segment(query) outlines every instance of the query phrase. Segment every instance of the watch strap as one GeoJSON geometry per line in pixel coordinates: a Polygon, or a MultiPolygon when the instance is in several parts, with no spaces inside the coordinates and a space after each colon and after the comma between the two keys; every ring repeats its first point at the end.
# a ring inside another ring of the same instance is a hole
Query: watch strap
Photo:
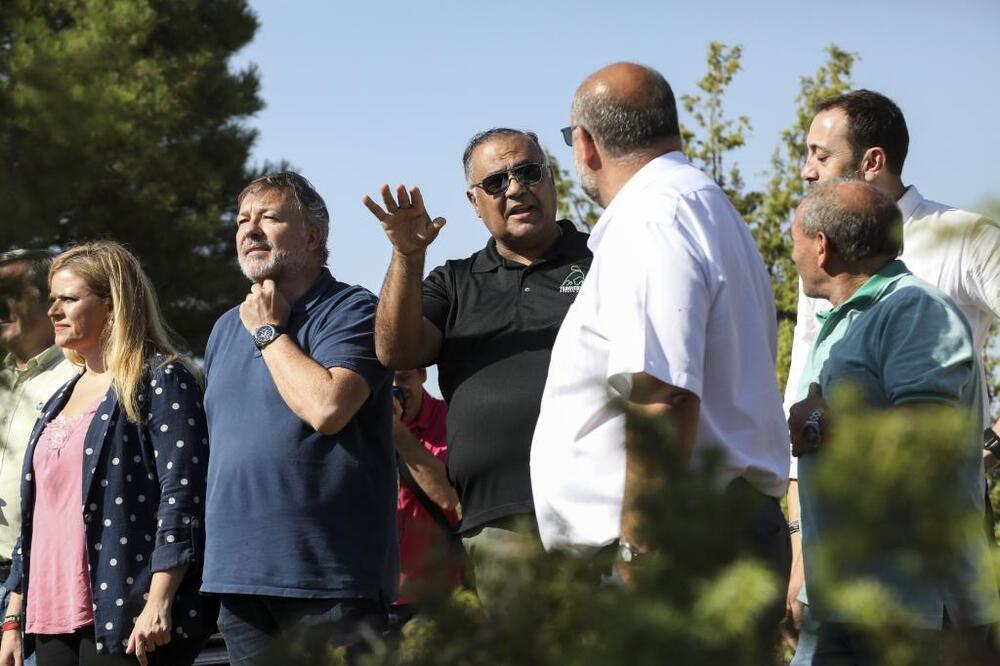
{"type": "Polygon", "coordinates": [[[991,428],[986,428],[984,431],[984,441],[983,448],[988,451],[996,455],[1000,455],[1000,436],[991,428]]]}
{"type": "Polygon", "coordinates": [[[277,324],[266,323],[257,328],[252,337],[258,350],[262,350],[283,334],[286,333],[286,328],[277,324]],[[261,340],[259,334],[266,326],[273,330],[273,334],[269,339],[261,340]]]}

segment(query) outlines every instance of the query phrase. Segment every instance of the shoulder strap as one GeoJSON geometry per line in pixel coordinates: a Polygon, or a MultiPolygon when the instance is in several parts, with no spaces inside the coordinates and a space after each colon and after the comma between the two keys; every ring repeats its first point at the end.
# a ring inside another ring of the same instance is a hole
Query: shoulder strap
{"type": "Polygon", "coordinates": [[[446,533],[452,546],[456,546],[464,552],[460,539],[443,511],[424,491],[415,479],[405,463],[397,455],[397,465],[402,483],[414,493],[423,507],[439,527],[446,533]]]}

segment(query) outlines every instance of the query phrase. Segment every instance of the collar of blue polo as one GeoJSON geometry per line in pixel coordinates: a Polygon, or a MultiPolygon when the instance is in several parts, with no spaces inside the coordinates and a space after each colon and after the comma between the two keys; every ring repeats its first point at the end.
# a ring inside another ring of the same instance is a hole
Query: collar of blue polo
{"type": "Polygon", "coordinates": [[[890,262],[864,282],[860,288],[841,304],[828,310],[817,313],[817,319],[822,323],[832,317],[849,310],[858,310],[863,309],[878,301],[887,288],[903,276],[910,272],[902,260],[897,259],[890,262]]]}
{"type": "Polygon", "coordinates": [[[292,306],[292,312],[306,312],[312,309],[336,282],[329,270],[323,266],[319,275],[304,295],[299,298],[292,306]]]}

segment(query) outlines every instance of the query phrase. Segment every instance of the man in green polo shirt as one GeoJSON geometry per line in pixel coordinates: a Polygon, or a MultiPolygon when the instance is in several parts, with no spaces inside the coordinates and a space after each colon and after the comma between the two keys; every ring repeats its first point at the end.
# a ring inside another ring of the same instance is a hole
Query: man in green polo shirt
{"type": "MultiPolygon", "coordinates": [[[[827,299],[834,307],[818,315],[821,329],[810,351],[798,389],[799,402],[790,409],[789,423],[794,452],[798,457],[804,560],[812,562],[832,526],[844,518],[816,486],[832,419],[823,397],[840,384],[851,384],[869,408],[922,410],[944,405],[963,409],[976,424],[968,430],[967,455],[948,462],[956,464],[956,488],[935,501],[950,502],[949,515],[958,521],[983,515],[981,440],[983,408],[979,369],[969,324],[953,301],[933,286],[913,276],[898,258],[902,243],[902,216],[890,198],[869,184],[854,180],[840,180],[817,186],[799,207],[792,225],[793,256],[807,296],[827,299]]],[[[906,611],[910,628],[935,647],[944,628],[960,629],[972,641],[990,644],[991,625],[1000,620],[995,579],[987,567],[989,555],[985,534],[975,530],[958,547],[947,582],[912,576],[892,555],[864,565],[865,575],[874,577],[906,611]]],[[[879,663],[878,647],[866,641],[862,618],[850,615],[832,604],[815,567],[806,566],[806,580],[813,619],[819,622],[818,644],[810,663],[879,663]]]]}
{"type": "Polygon", "coordinates": [[[48,271],[52,255],[47,250],[14,250],[0,254],[0,379],[0,611],[6,608],[6,589],[2,587],[9,571],[11,553],[20,531],[20,480],[23,458],[30,434],[40,413],[39,409],[75,371],[65,359],[60,349],[53,344],[53,327],[47,315],[48,287],[48,271]]]}

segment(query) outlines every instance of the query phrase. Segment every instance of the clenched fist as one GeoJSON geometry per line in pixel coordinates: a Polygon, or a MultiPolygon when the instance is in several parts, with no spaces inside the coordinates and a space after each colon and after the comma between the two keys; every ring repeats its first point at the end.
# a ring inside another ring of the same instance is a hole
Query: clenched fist
{"type": "Polygon", "coordinates": [[[240,307],[240,318],[245,328],[252,334],[261,326],[265,324],[284,326],[290,314],[290,305],[281,293],[276,290],[274,280],[266,279],[260,284],[253,284],[249,293],[240,307]]]}

